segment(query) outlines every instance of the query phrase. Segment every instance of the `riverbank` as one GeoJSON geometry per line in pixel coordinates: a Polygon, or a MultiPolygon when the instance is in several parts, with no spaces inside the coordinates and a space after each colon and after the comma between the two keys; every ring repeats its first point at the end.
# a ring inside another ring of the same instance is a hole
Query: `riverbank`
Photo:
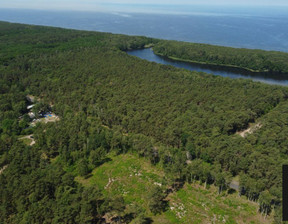
{"type": "Polygon", "coordinates": [[[251,72],[256,74],[265,73],[269,74],[269,72],[268,70],[264,71],[250,69],[245,67],[242,67],[234,65],[224,64],[208,63],[199,61],[183,59],[175,57],[165,55],[154,51],[152,47],[152,49],[154,54],[158,55],[159,56],[167,58],[173,60],[183,62],[191,63],[200,65],[215,66],[225,68],[229,68],[242,69],[240,70],[251,72]]]}
{"type": "Polygon", "coordinates": [[[154,46],[153,50],[155,54],[167,57],[176,60],[210,65],[230,67],[234,68],[243,69],[255,73],[267,73],[275,75],[283,74],[288,75],[288,54],[284,52],[272,51],[268,51],[257,49],[253,49],[237,48],[214,45],[185,42],[161,40],[154,46]]]}
{"type": "Polygon", "coordinates": [[[240,78],[249,79],[269,84],[274,85],[288,86],[288,76],[282,74],[276,75],[268,73],[254,72],[235,67],[229,66],[231,67],[219,65],[211,65],[207,63],[194,63],[193,61],[180,59],[173,57],[167,57],[160,54],[154,52],[152,48],[143,48],[141,49],[126,51],[127,54],[141,58],[150,61],[158,63],[167,65],[171,65],[175,67],[182,68],[192,71],[209,73],[210,74],[236,79],[240,78]]]}

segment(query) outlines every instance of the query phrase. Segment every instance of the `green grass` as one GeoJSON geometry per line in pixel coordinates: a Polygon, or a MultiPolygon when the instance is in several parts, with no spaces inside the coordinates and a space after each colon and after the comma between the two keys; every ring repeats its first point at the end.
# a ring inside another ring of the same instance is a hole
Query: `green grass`
{"type": "Polygon", "coordinates": [[[149,161],[144,158],[140,158],[136,155],[130,154],[124,154],[122,155],[109,155],[110,161],[98,167],[93,170],[90,177],[86,179],[82,177],[76,177],[76,181],[86,186],[94,186],[102,190],[104,195],[109,196],[122,195],[127,204],[137,203],[145,209],[147,214],[158,224],[181,223],[227,223],[231,224],[242,223],[252,223],[259,224],[271,223],[272,217],[265,219],[257,212],[258,204],[253,202],[248,201],[245,197],[239,197],[237,193],[231,194],[223,193],[219,196],[217,188],[213,185],[206,189],[197,183],[184,185],[184,187],[177,192],[170,194],[166,199],[170,201],[168,210],[161,214],[154,216],[149,212],[146,196],[150,189],[156,182],[161,184],[161,180],[164,176],[164,172],[158,167],[151,165],[149,161]],[[114,180],[108,186],[109,178],[114,180]]]}
{"type": "Polygon", "coordinates": [[[29,145],[31,144],[32,140],[27,138],[22,139],[20,140],[23,141],[24,144],[29,145]]]}
{"type": "Polygon", "coordinates": [[[167,211],[162,215],[166,217],[167,220],[171,220],[172,215],[171,212],[175,214],[173,215],[178,219],[179,223],[232,223],[230,224],[239,223],[271,223],[271,217],[265,220],[257,211],[258,207],[257,203],[251,202],[243,197],[239,197],[237,193],[231,194],[224,194],[218,195],[216,186],[212,186],[208,189],[204,189],[204,187],[196,183],[191,185],[187,184],[180,190],[174,193],[169,196],[169,206],[174,208],[167,211]]]}
{"type": "Polygon", "coordinates": [[[136,202],[141,205],[145,208],[148,206],[146,200],[146,194],[155,183],[161,183],[161,180],[164,174],[161,170],[152,166],[149,161],[143,158],[139,158],[138,156],[129,154],[124,154],[119,156],[111,155],[108,157],[112,160],[92,170],[91,176],[87,179],[80,177],[76,177],[76,181],[80,182],[85,186],[94,186],[102,190],[105,196],[122,195],[126,203],[129,204],[136,202]],[[109,185],[109,177],[111,181],[112,180],[109,185]]]}

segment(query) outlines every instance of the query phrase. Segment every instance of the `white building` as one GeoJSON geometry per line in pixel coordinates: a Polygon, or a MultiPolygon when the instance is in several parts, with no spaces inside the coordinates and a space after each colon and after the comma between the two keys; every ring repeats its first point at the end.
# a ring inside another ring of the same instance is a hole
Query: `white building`
{"type": "Polygon", "coordinates": [[[33,112],[29,112],[28,115],[31,119],[35,118],[35,114],[33,112]]]}
{"type": "Polygon", "coordinates": [[[29,110],[33,108],[35,104],[27,106],[28,111],[29,110]]]}

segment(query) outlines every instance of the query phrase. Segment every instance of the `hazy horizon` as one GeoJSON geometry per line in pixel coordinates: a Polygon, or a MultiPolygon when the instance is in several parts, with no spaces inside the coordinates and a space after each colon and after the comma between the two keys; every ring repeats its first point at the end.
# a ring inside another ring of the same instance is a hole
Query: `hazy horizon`
{"type": "Polygon", "coordinates": [[[118,14],[124,16],[129,16],[129,14],[137,13],[150,14],[163,14],[186,15],[221,16],[247,16],[251,17],[255,16],[270,17],[286,17],[288,14],[288,7],[270,6],[244,6],[226,5],[224,6],[216,5],[165,5],[147,4],[143,5],[135,4],[106,4],[109,5],[109,9],[104,10],[104,9],[95,10],[93,9],[88,10],[79,8],[76,9],[66,8],[16,8],[6,7],[0,6],[0,9],[5,9],[14,10],[16,14],[17,10],[29,10],[53,12],[53,11],[60,12],[80,12],[103,13],[107,13],[118,14]]]}
{"type": "Polygon", "coordinates": [[[107,1],[99,0],[84,0],[80,1],[76,0],[49,0],[29,0],[25,1],[19,0],[0,0],[0,8],[19,9],[48,10],[63,10],[84,11],[107,12],[141,12],[145,13],[149,12],[156,13],[184,13],[188,13],[186,8],[198,10],[202,9],[219,8],[220,11],[222,7],[227,8],[231,7],[242,9],[240,10],[246,9],[248,10],[252,8],[257,10],[266,7],[277,7],[280,9],[288,9],[288,1],[284,0],[276,0],[272,2],[269,0],[236,0],[232,1],[224,0],[202,0],[201,2],[194,0],[177,0],[179,1],[171,0],[146,0],[143,5],[143,1],[121,0],[105,0],[107,1]]]}

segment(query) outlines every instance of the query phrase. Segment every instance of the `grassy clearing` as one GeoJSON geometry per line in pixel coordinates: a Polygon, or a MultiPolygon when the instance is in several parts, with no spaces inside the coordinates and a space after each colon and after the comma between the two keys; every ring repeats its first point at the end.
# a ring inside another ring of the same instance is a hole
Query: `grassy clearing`
{"type": "Polygon", "coordinates": [[[24,144],[29,145],[32,143],[32,140],[28,138],[24,138],[20,140],[23,141],[24,144]]]}
{"type": "Polygon", "coordinates": [[[145,208],[147,208],[146,194],[154,184],[162,184],[162,180],[165,173],[160,169],[152,166],[149,161],[146,160],[135,155],[127,154],[117,156],[113,155],[108,156],[111,160],[98,167],[92,171],[92,176],[86,179],[80,177],[76,177],[76,180],[85,186],[95,186],[102,190],[103,190],[104,195],[108,195],[113,197],[115,195],[122,195],[124,199],[127,204],[137,203],[145,208]]]}
{"type": "Polygon", "coordinates": [[[251,223],[255,224],[260,223],[258,224],[272,223],[272,218],[270,217],[265,219],[257,212],[258,204],[253,202],[248,201],[245,197],[239,197],[237,193],[221,195],[218,195],[216,186],[212,186],[208,189],[204,189],[204,187],[196,183],[191,185],[187,184],[180,190],[168,196],[170,209],[163,214],[160,215],[154,219],[156,223],[215,223],[244,224],[251,223]]]}
{"type": "Polygon", "coordinates": [[[25,144],[31,146],[35,144],[35,139],[34,141],[33,135],[28,135],[18,138],[20,140],[25,144]]]}
{"type": "MultiPolygon", "coordinates": [[[[237,193],[227,194],[226,193],[219,195],[216,186],[211,186],[207,189],[197,183],[184,185],[184,187],[177,192],[170,194],[167,198],[169,201],[169,207],[167,211],[159,215],[154,216],[149,212],[146,197],[147,193],[154,184],[161,183],[165,173],[158,167],[152,166],[149,161],[135,155],[127,154],[117,156],[110,155],[110,160],[92,171],[92,175],[88,178],[76,177],[76,181],[86,186],[95,186],[102,190],[104,194],[109,196],[122,195],[127,204],[137,203],[146,209],[148,215],[153,219],[154,223],[160,224],[185,223],[193,224],[202,223],[228,223],[232,224],[237,223],[241,224],[248,223],[258,224],[272,223],[272,218],[270,217],[265,220],[257,211],[258,207],[258,203],[250,202],[244,197],[239,197],[237,193]]],[[[162,185],[164,188],[168,186],[162,185]]]]}

